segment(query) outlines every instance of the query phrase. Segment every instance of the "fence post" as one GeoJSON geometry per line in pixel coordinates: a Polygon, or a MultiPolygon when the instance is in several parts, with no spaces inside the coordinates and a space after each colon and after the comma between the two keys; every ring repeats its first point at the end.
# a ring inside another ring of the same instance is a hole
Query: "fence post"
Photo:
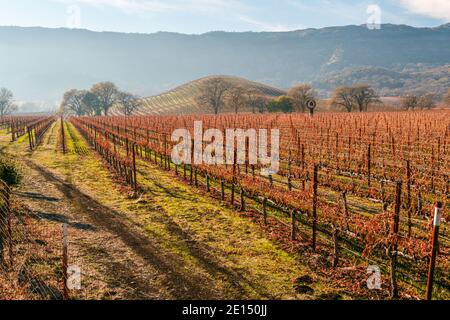
{"type": "Polygon", "coordinates": [[[13,270],[14,266],[13,251],[13,243],[12,226],[11,222],[12,218],[11,204],[10,199],[11,191],[9,187],[10,186],[5,185],[5,203],[7,218],[7,222],[8,244],[8,249],[10,266],[10,270],[13,270]]]}
{"type": "Polygon", "coordinates": [[[4,258],[4,251],[5,243],[7,235],[6,224],[7,226],[7,216],[6,199],[6,195],[7,191],[6,188],[6,184],[1,181],[0,180],[0,184],[1,190],[0,188],[1,196],[2,200],[4,200],[4,204],[0,209],[0,264],[4,263],[5,259],[4,258]]]}
{"type": "Polygon", "coordinates": [[[241,185],[240,195],[241,205],[240,211],[242,211],[242,212],[246,210],[245,199],[245,194],[244,190],[241,185]]]}
{"type": "Polygon", "coordinates": [[[368,186],[371,187],[371,164],[372,160],[371,155],[372,154],[371,149],[371,144],[369,144],[368,147],[367,161],[368,173],[368,186]]]}
{"type": "Polygon", "coordinates": [[[347,190],[346,192],[345,190],[341,192],[341,194],[343,205],[344,214],[346,226],[346,231],[350,231],[349,218],[349,210],[347,198],[347,190]]]}
{"type": "Polygon", "coordinates": [[[295,241],[296,239],[296,214],[294,210],[292,210],[291,215],[291,241],[295,241]]]}
{"type": "Polygon", "coordinates": [[[313,211],[312,209],[313,216],[312,237],[312,247],[315,252],[316,248],[316,243],[317,223],[317,208],[318,188],[318,165],[314,165],[313,184],[313,211]]]}
{"type": "Polygon", "coordinates": [[[61,127],[62,141],[62,145],[63,153],[66,154],[66,149],[65,134],[64,123],[63,116],[61,116],[61,127]]]}
{"type": "Polygon", "coordinates": [[[263,201],[263,212],[264,224],[267,225],[267,198],[264,198],[263,201]]]}
{"type": "Polygon", "coordinates": [[[133,179],[133,185],[135,194],[137,194],[138,189],[137,180],[136,160],[136,144],[133,144],[133,179]]]}
{"type": "Polygon", "coordinates": [[[336,225],[335,227],[334,225],[333,230],[333,268],[335,268],[338,266],[339,260],[339,242],[338,244],[339,238],[339,230],[336,225]]]}
{"type": "Polygon", "coordinates": [[[400,180],[396,185],[395,204],[395,208],[393,220],[393,227],[392,234],[393,238],[392,240],[390,256],[391,264],[390,268],[391,282],[391,298],[394,299],[398,298],[398,288],[397,284],[396,273],[398,250],[398,238],[400,215],[401,205],[402,183],[400,180]]]}
{"type": "Polygon", "coordinates": [[[432,300],[433,286],[434,279],[434,275],[436,260],[438,252],[438,246],[439,230],[441,221],[442,209],[442,203],[438,202],[436,205],[435,209],[433,226],[432,243],[432,249],[428,275],[427,288],[426,292],[427,300],[432,300]]]}
{"type": "Polygon", "coordinates": [[[170,166],[169,165],[168,163],[167,152],[168,148],[167,143],[167,134],[164,134],[164,157],[165,159],[164,164],[165,162],[164,169],[167,170],[171,170],[167,168],[170,166]]]}
{"type": "Polygon", "coordinates": [[[12,140],[13,143],[16,139],[15,136],[15,130],[16,124],[15,126],[14,121],[11,126],[12,140]]]}
{"type": "Polygon", "coordinates": [[[27,127],[28,138],[29,140],[29,146],[31,152],[33,148],[32,139],[31,131],[29,127],[27,127]]]}
{"type": "Polygon", "coordinates": [[[408,237],[412,237],[412,213],[411,186],[411,171],[410,160],[407,160],[407,200],[408,220],[408,237]]]}
{"type": "Polygon", "coordinates": [[[291,191],[292,191],[292,169],[291,150],[289,150],[289,154],[288,171],[288,190],[291,191]]]}
{"type": "Polygon", "coordinates": [[[63,300],[69,300],[69,292],[67,283],[68,281],[68,273],[67,275],[68,267],[68,242],[67,240],[68,236],[67,223],[63,224],[63,254],[62,258],[63,284],[63,300]]]}
{"type": "Polygon", "coordinates": [[[225,183],[223,179],[221,179],[221,201],[225,201],[225,183]]]}
{"type": "Polygon", "coordinates": [[[231,185],[231,197],[230,202],[232,207],[234,207],[235,197],[235,183],[233,178],[233,181],[231,185]]]}

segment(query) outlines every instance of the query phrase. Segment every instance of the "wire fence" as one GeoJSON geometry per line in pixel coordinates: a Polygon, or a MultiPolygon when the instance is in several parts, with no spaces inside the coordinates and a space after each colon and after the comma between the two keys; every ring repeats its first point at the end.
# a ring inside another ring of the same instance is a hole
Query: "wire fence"
{"type": "Polygon", "coordinates": [[[60,241],[61,227],[59,223],[42,222],[34,213],[22,210],[14,198],[12,191],[4,182],[0,181],[0,299],[57,300],[62,298],[60,289],[61,269],[60,258],[61,245],[60,241]]]}
{"type": "Polygon", "coordinates": [[[147,300],[155,298],[142,291],[142,284],[127,281],[113,273],[109,273],[102,270],[104,266],[96,261],[95,255],[90,254],[84,250],[80,250],[83,246],[83,242],[79,242],[80,232],[76,225],[69,224],[65,219],[50,219],[41,213],[37,213],[21,205],[14,193],[4,182],[0,180],[0,300],[111,300],[122,299],[147,300]]]}

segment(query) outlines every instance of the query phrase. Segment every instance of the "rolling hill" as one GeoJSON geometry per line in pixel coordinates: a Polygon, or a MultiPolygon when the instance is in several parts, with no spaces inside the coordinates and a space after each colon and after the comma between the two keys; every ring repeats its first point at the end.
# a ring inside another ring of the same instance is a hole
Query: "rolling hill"
{"type": "MultiPolygon", "coordinates": [[[[202,114],[211,113],[212,111],[201,107],[197,104],[196,100],[201,92],[201,89],[205,82],[213,78],[220,78],[234,86],[240,86],[246,90],[255,89],[263,93],[268,97],[276,97],[285,94],[285,91],[277,88],[240,78],[228,76],[209,76],[193,81],[159,95],[152,96],[142,99],[143,106],[135,113],[141,115],[171,115],[175,114],[179,115],[186,114],[202,114]]],[[[226,107],[222,112],[230,112],[233,111],[226,107]]],[[[117,110],[113,110],[113,114],[120,114],[117,110]]],[[[250,110],[240,110],[243,111],[252,111],[250,110]]]]}

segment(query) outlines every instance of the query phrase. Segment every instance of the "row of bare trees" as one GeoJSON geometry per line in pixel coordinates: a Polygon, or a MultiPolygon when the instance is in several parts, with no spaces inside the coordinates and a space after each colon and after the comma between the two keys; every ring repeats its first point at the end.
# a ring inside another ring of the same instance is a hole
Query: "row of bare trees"
{"type": "Polygon", "coordinates": [[[238,84],[236,85],[230,82],[220,78],[213,78],[206,81],[202,87],[199,95],[196,100],[198,105],[210,110],[216,114],[222,112],[225,107],[229,107],[236,113],[241,111],[250,107],[253,112],[264,112],[267,105],[267,97],[261,91],[256,88],[246,88],[238,84]]]}
{"type": "MultiPolygon", "coordinates": [[[[318,94],[311,85],[305,84],[300,84],[288,90],[287,94],[275,98],[267,96],[255,88],[247,89],[240,86],[236,86],[224,79],[219,78],[215,78],[207,81],[203,87],[197,101],[199,105],[218,114],[226,107],[233,110],[237,113],[243,110],[248,111],[250,106],[251,111],[255,113],[272,112],[282,112],[286,113],[299,112],[308,112],[313,115],[317,106],[318,94]]],[[[331,106],[338,110],[340,109],[349,112],[357,111],[362,112],[368,111],[370,104],[381,103],[379,96],[369,85],[359,84],[354,86],[338,87],[335,91],[331,100],[331,106]]]]}
{"type": "Polygon", "coordinates": [[[64,95],[61,108],[64,113],[73,113],[78,116],[88,115],[91,116],[95,116],[108,115],[112,107],[116,105],[118,110],[123,114],[128,116],[133,114],[140,106],[141,102],[139,97],[131,93],[119,90],[115,84],[111,82],[102,82],[92,86],[92,88],[88,90],[80,90],[74,89],[67,91],[64,95]]]}
{"type": "Polygon", "coordinates": [[[310,85],[302,84],[296,86],[289,90],[287,95],[271,99],[265,93],[258,89],[253,87],[247,88],[238,84],[238,86],[222,78],[213,78],[206,81],[201,88],[201,92],[196,101],[200,106],[217,114],[223,111],[227,107],[237,113],[244,110],[250,110],[254,113],[273,112],[304,112],[308,109],[312,114],[316,106],[317,93],[310,85]]]}
{"type": "Polygon", "coordinates": [[[14,103],[14,99],[13,94],[9,89],[5,88],[0,88],[0,116],[2,117],[9,114],[16,112],[18,110],[18,106],[14,103]]]}
{"type": "Polygon", "coordinates": [[[410,94],[401,98],[401,104],[403,109],[408,110],[422,109],[421,110],[427,109],[431,109],[435,107],[437,99],[435,95],[431,94],[421,95],[422,96],[415,94],[410,94]]]}

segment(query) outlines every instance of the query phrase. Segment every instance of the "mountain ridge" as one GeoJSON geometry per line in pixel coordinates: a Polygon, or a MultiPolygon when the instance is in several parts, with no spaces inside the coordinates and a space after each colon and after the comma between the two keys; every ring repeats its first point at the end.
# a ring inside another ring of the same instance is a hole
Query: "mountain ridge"
{"type": "Polygon", "coordinates": [[[161,32],[149,34],[98,32],[88,30],[6,27],[0,27],[0,86],[11,88],[19,101],[44,101],[53,104],[60,100],[64,91],[74,88],[88,88],[94,83],[107,80],[115,82],[124,89],[143,96],[155,95],[196,79],[215,74],[228,74],[284,89],[301,82],[313,83],[324,98],[333,89],[329,83],[346,84],[369,80],[383,95],[392,96],[415,90],[428,90],[439,95],[450,86],[450,78],[442,71],[450,65],[450,29],[447,24],[436,27],[419,28],[402,25],[381,25],[381,30],[370,30],[363,26],[346,26],[299,30],[286,32],[213,32],[197,35],[161,32]],[[365,76],[358,71],[362,68],[371,68],[371,77],[365,76]],[[395,88],[391,88],[390,82],[398,84],[395,88]]]}

